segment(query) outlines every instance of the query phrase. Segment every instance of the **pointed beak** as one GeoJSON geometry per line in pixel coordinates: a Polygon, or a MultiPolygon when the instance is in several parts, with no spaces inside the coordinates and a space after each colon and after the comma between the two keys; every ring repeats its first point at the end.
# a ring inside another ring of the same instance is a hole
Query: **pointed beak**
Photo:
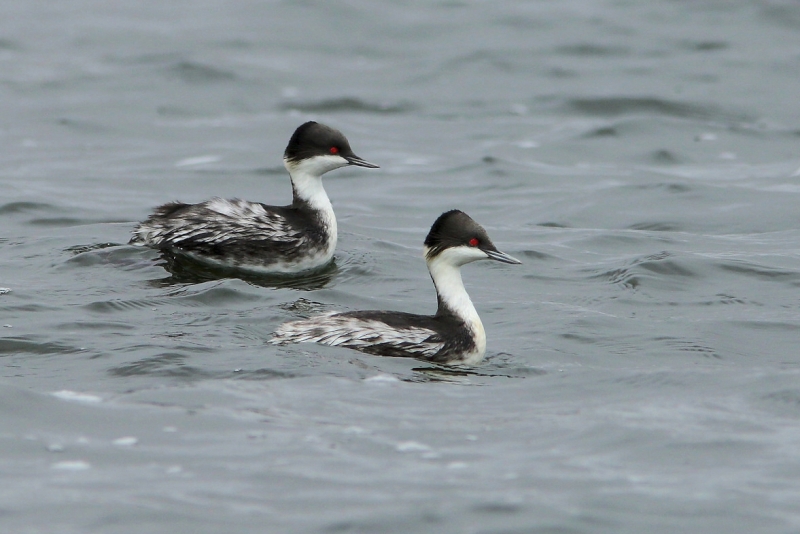
{"type": "Polygon", "coordinates": [[[490,259],[505,263],[512,264],[521,264],[522,262],[511,256],[498,250],[482,250],[488,257],[490,259]]]}
{"type": "Polygon", "coordinates": [[[353,154],[354,155],[342,156],[347,160],[350,165],[358,166],[368,168],[379,168],[379,166],[372,163],[368,162],[353,154]]]}

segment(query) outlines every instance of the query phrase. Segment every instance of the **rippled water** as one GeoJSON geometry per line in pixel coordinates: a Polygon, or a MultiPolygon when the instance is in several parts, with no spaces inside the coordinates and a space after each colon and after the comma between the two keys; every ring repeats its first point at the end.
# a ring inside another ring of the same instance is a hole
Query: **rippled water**
{"type": "Polygon", "coordinates": [[[69,0],[56,3],[8,3],[0,7],[0,364],[0,527],[14,533],[421,532],[486,533],[794,532],[800,529],[800,306],[799,5],[787,0],[748,2],[476,2],[150,2],[130,4],[69,0]],[[291,198],[281,154],[294,127],[311,118],[344,130],[357,154],[381,165],[381,170],[341,169],[324,181],[339,218],[341,235],[334,268],[308,279],[238,278],[126,245],[132,226],[159,203],[229,195],[281,205],[291,198]],[[309,344],[276,349],[265,342],[283,320],[332,309],[387,309],[431,313],[436,301],[421,255],[421,242],[437,214],[457,206],[485,226],[499,248],[525,261],[522,266],[475,264],[464,267],[464,279],[488,332],[487,360],[475,369],[452,369],[309,344]]]}

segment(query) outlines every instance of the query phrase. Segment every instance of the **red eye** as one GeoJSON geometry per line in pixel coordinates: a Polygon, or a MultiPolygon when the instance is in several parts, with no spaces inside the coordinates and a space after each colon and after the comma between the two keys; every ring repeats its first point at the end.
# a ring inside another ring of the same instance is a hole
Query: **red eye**
{"type": "Polygon", "coordinates": [[[473,238],[468,241],[470,246],[474,247],[478,245],[479,241],[477,238],[473,238]]]}
{"type": "Polygon", "coordinates": [[[337,147],[334,146],[330,148],[330,153],[335,155],[336,154],[340,151],[339,150],[337,147]]]}

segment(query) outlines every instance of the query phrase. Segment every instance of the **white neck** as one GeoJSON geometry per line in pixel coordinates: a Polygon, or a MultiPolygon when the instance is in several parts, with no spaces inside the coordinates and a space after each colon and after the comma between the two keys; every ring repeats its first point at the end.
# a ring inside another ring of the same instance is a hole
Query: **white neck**
{"type": "Polygon", "coordinates": [[[332,205],[322,184],[322,175],[331,170],[347,165],[348,163],[345,159],[339,156],[329,155],[331,156],[318,156],[292,163],[284,158],[284,164],[291,177],[295,205],[300,201],[306,203],[313,209],[318,211],[328,236],[328,246],[327,255],[332,256],[337,243],[338,235],[337,223],[332,205]]]}
{"type": "Polygon", "coordinates": [[[322,175],[329,171],[347,164],[346,160],[337,156],[319,156],[295,162],[284,160],[284,164],[291,177],[295,201],[299,200],[309,204],[314,209],[332,213],[332,206],[322,183],[322,175]]]}
{"type": "Polygon", "coordinates": [[[463,284],[460,268],[463,264],[485,258],[487,256],[479,257],[465,246],[446,250],[426,262],[441,303],[458,318],[464,321],[473,332],[477,348],[474,356],[481,359],[485,351],[486,341],[484,328],[476,310],[463,284]]]}

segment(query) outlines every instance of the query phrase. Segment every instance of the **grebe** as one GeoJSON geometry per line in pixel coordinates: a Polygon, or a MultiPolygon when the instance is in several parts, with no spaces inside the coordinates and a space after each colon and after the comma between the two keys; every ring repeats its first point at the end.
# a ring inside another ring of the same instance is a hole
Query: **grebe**
{"type": "Polygon", "coordinates": [[[237,199],[214,198],[198,204],[171,202],[158,207],[150,217],[135,228],[130,243],[168,250],[211,264],[270,274],[298,273],[322,267],[332,260],[337,241],[337,223],[330,201],[322,185],[322,175],[332,170],[349,165],[371,168],[379,167],[356,156],[342,132],[310,120],[298,127],[290,139],[284,154],[284,164],[290,175],[293,193],[292,205],[279,207],[237,199]]]}
{"type": "Polygon", "coordinates": [[[442,364],[476,365],[484,358],[486,339],[483,325],[463,285],[460,268],[467,263],[489,259],[511,264],[521,264],[519,260],[497,250],[484,229],[466,214],[456,209],[441,215],[434,223],[424,242],[424,256],[437,293],[438,308],[436,314],[431,316],[389,311],[360,311],[333,313],[285,323],[278,328],[270,342],[274,344],[309,342],[345,347],[376,355],[410,357],[442,364]]]}

